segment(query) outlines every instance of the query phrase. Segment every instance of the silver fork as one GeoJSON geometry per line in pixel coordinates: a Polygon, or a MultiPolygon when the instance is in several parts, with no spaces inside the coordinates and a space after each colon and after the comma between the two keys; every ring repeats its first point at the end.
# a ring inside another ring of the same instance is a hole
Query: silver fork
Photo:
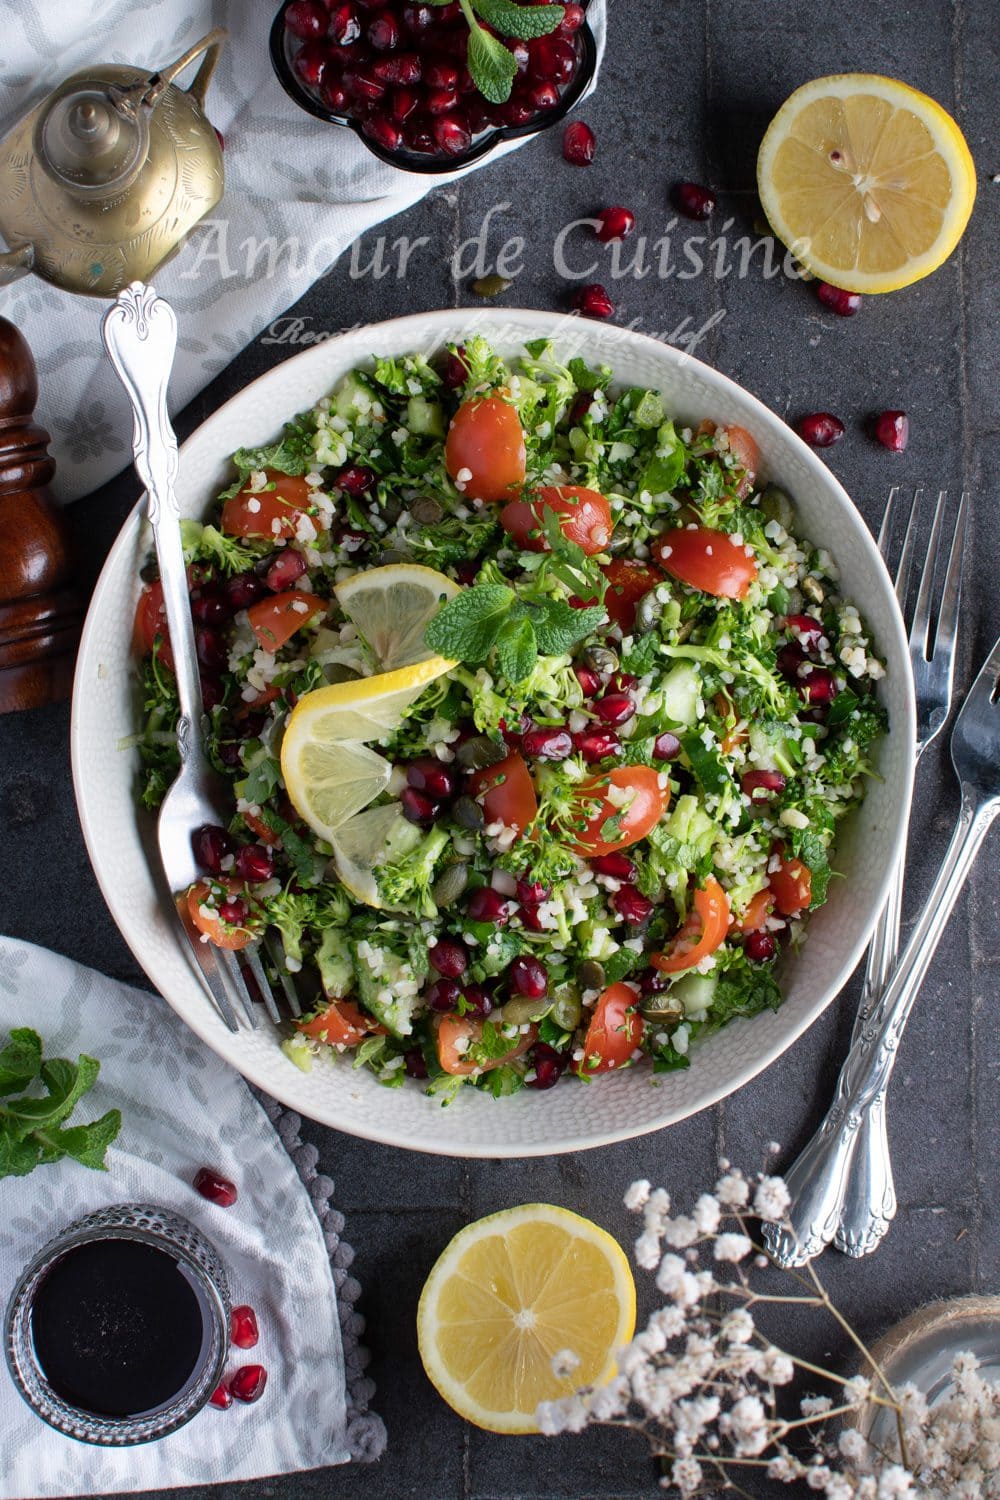
{"type": "MultiPolygon", "coordinates": [[[[845,1253],[857,1257],[875,1250],[897,1210],[885,1118],[885,1088],[876,1090],[863,1108],[851,1101],[852,1060],[872,1033],[873,1018],[896,962],[899,942],[903,871],[901,859],[870,944],[861,999],[848,1058],[839,1076],[834,1102],[816,1133],[784,1176],[792,1198],[788,1214],[791,1233],[770,1226],[764,1234],[773,1257],[782,1265],[802,1264],[816,1255],[832,1240],[845,1253]]],[[[962,494],[949,547],[942,537],[948,491],[941,491],[938,498],[909,634],[909,644],[917,704],[916,762],[945,725],[950,710],[968,502],[962,494]],[[935,624],[933,604],[941,589],[935,624]]],[[[905,613],[913,573],[922,488],[913,495],[895,582],[897,597],[905,613]]],[[[884,558],[890,556],[900,488],[892,489],[878,540],[884,558]]]]}
{"type": "MultiPolygon", "coordinates": [[[[177,444],[167,411],[166,392],[176,344],[177,326],[172,308],[149,287],[137,281],[121,292],[103,320],[103,338],[112,363],[129,396],[134,415],[133,448],[135,467],[148,495],[148,514],[153,533],[174,662],[180,712],[177,729],[181,767],[161,806],[156,832],[167,885],[175,898],[201,876],[193,855],[191,835],[200,825],[225,823],[228,819],[222,778],[215,773],[204,750],[204,715],[174,483],[178,464],[177,444]]],[[[187,918],[183,900],[176,911],[195,970],[230,1031],[240,1030],[234,1001],[253,1028],[258,1025],[257,1009],[240,964],[246,963],[271,1020],[282,1019],[261,963],[257,942],[235,954],[204,940],[187,918]]],[[[275,962],[280,975],[284,962],[275,962]]]]}

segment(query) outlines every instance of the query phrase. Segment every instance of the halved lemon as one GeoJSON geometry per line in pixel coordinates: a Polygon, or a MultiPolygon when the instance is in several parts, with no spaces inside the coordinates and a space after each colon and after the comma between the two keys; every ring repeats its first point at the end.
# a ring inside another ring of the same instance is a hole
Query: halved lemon
{"type": "Polygon", "coordinates": [[[374,908],[382,908],[383,903],[374,871],[391,851],[406,852],[400,846],[400,842],[419,842],[421,832],[404,818],[399,803],[393,802],[357,813],[338,828],[332,840],[335,866],[340,880],[354,898],[374,908]]]}
{"type": "Polygon", "coordinates": [[[845,74],[816,79],[795,91],[777,113],[763,138],[758,159],[758,187],[763,208],[772,229],[809,271],[839,288],[861,293],[882,293],[905,287],[936,270],[953,251],[965,230],[976,195],[975,167],[960,127],[935,100],[899,81],[879,75],[845,74]]]}
{"type": "Polygon", "coordinates": [[[423,640],[425,627],[441,606],[460,592],[460,586],[445,575],[431,568],[414,564],[394,564],[361,572],[336,586],[335,593],[341,606],[371,650],[381,670],[387,672],[423,661],[431,655],[423,640]]]}
{"type": "Polygon", "coordinates": [[[433,1268],[422,1291],[417,1316],[419,1349],[425,1370],[442,1397],[461,1417],[488,1430],[507,1433],[537,1433],[535,1411],[540,1402],[565,1396],[578,1386],[603,1384],[615,1373],[615,1352],[633,1336],[635,1321],[635,1288],[628,1262],[617,1241],[591,1221],[555,1205],[529,1204],[490,1215],[462,1229],[450,1242],[433,1268]],[[557,1377],[552,1368],[553,1355],[570,1350],[579,1361],[570,1379],[557,1377]]]}

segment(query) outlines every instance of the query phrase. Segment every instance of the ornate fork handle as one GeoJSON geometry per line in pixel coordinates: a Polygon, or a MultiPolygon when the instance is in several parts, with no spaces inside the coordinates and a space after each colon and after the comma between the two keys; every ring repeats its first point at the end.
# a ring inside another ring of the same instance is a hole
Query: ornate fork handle
{"type": "MultiPolygon", "coordinates": [[[[884,1098],[906,1022],[942,934],[986,832],[1000,810],[1000,799],[980,800],[974,790],[963,783],[961,809],[956,827],[932,890],[900,961],[867,1021],[855,1037],[839,1078],[834,1102],[820,1128],[786,1176],[793,1201],[790,1213],[791,1231],[769,1224],[763,1233],[774,1259],[784,1266],[804,1264],[829,1242],[840,1217],[847,1174],[852,1166],[859,1124],[873,1103],[884,1098]]],[[[871,1250],[885,1232],[890,1215],[870,1219],[865,1250],[871,1250]]],[[[884,1179],[891,1189],[891,1178],[886,1169],[884,1179]]],[[[870,1197],[877,1184],[874,1179],[869,1184],[870,1197]]]]}

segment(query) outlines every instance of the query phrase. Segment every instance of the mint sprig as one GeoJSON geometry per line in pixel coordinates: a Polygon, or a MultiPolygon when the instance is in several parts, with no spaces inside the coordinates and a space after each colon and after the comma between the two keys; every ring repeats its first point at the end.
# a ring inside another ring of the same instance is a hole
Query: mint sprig
{"type": "Polygon", "coordinates": [[[0,1052],[0,1097],[6,1101],[0,1105],[0,1176],[25,1176],[37,1166],[69,1157],[90,1169],[105,1170],[105,1153],[120,1131],[121,1113],[115,1108],[93,1122],[71,1126],[63,1125],[81,1099],[94,1085],[101,1065],[94,1058],[81,1054],[76,1062],[59,1058],[43,1061],[41,1037],[28,1027],[12,1030],[7,1044],[0,1052]]]}
{"type": "Polygon", "coordinates": [[[607,615],[602,605],[575,609],[562,599],[522,597],[506,585],[486,581],[462,592],[442,607],[425,629],[425,642],[432,651],[474,666],[484,664],[494,653],[498,669],[512,686],[529,677],[540,652],[554,655],[566,653],[603,623],[607,615]]]}
{"type": "MultiPolygon", "coordinates": [[[[470,73],[479,92],[491,103],[502,104],[509,100],[518,69],[514,55],[493,32],[519,40],[531,40],[554,32],[564,18],[563,4],[535,6],[520,4],[513,0],[459,0],[470,29],[467,60],[470,73]],[[477,14],[493,30],[487,31],[478,23],[477,14]]],[[[445,4],[448,0],[430,0],[435,4],[445,4]]]]}

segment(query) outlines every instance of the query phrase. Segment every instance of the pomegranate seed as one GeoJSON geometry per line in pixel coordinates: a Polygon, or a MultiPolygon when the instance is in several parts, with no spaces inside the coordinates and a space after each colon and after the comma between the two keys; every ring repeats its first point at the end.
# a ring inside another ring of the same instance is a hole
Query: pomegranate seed
{"type": "Polygon", "coordinates": [[[820,643],[825,637],[825,631],[822,622],[811,616],[805,615],[791,615],[784,619],[784,626],[792,633],[795,640],[806,652],[817,649],[820,643]]]}
{"type": "Polygon", "coordinates": [[[491,887],[485,886],[473,890],[467,904],[467,916],[474,921],[489,921],[500,925],[506,922],[510,913],[510,903],[497,891],[491,887]]]}
{"type": "Polygon", "coordinates": [[[620,206],[614,206],[603,210],[597,216],[601,224],[596,231],[597,238],[603,242],[626,239],[635,229],[635,216],[627,209],[620,206]]]}
{"type": "Polygon", "coordinates": [[[394,91],[391,97],[390,110],[393,119],[402,124],[417,107],[419,103],[419,97],[413,89],[407,88],[399,88],[394,91]]]}
{"type": "Polygon", "coordinates": [[[714,195],[708,188],[693,182],[685,181],[677,184],[673,187],[671,196],[675,207],[687,217],[697,220],[708,220],[717,205],[714,195]]]}
{"type": "Polygon", "coordinates": [[[639,977],[640,988],[643,995],[648,996],[664,993],[670,986],[671,977],[652,967],[643,972],[639,977]]]}
{"type": "Polygon", "coordinates": [[[905,450],[909,436],[909,420],[907,414],[902,411],[887,410],[881,413],[874,419],[873,432],[876,440],[891,452],[901,452],[905,450]]]}
{"type": "Polygon", "coordinates": [[[429,88],[434,89],[457,90],[460,76],[459,68],[453,63],[442,60],[436,60],[428,64],[424,72],[424,81],[429,88]]]}
{"type": "Polygon", "coordinates": [[[252,883],[259,883],[270,879],[274,872],[274,857],[272,851],[261,844],[242,846],[236,853],[234,865],[235,872],[240,878],[252,883]]]}
{"type": "Polygon", "coordinates": [[[396,123],[385,112],[375,112],[363,123],[363,131],[366,136],[387,151],[396,151],[402,143],[402,132],[396,123]]]}
{"type": "Polygon", "coordinates": [[[528,74],[534,79],[556,83],[567,83],[572,77],[577,64],[577,53],[574,45],[564,38],[554,34],[548,34],[528,42],[529,57],[528,74]]]}
{"type": "Polygon", "coordinates": [[[408,786],[403,789],[400,799],[401,806],[404,816],[411,822],[417,824],[430,823],[434,821],[435,813],[434,803],[426,796],[412,787],[408,786]]]}
{"type": "Polygon", "coordinates": [[[231,768],[242,766],[242,758],[239,744],[234,742],[223,742],[218,747],[218,754],[223,764],[231,768]]]}
{"type": "Polygon", "coordinates": [[[232,850],[232,842],[226,830],[222,826],[205,824],[196,829],[191,836],[192,851],[200,868],[210,874],[217,875],[222,872],[222,861],[232,850]]]}
{"type": "Polygon", "coordinates": [[[466,949],[460,942],[449,939],[440,939],[428,952],[429,961],[439,974],[450,979],[459,979],[465,972],[468,965],[468,957],[466,949]]]}
{"type": "Polygon", "coordinates": [[[585,11],[582,5],[575,3],[569,3],[564,5],[564,14],[558,30],[565,33],[573,33],[581,27],[585,18],[585,11]]]}
{"type": "Polygon", "coordinates": [[[775,957],[776,947],[774,938],[770,933],[762,931],[748,933],[744,939],[743,948],[748,960],[754,963],[765,963],[775,957]]]}
{"type": "Polygon", "coordinates": [[[229,1382],[231,1393],[238,1400],[247,1404],[257,1401],[263,1393],[267,1380],[267,1373],[264,1367],[257,1364],[242,1367],[234,1373],[229,1382]]]}
{"type": "Polygon", "coordinates": [[[411,86],[420,83],[422,75],[422,65],[417,54],[408,53],[380,59],[373,64],[372,71],[380,80],[391,84],[411,86]]]}
{"type": "Polygon", "coordinates": [[[231,1407],[233,1403],[233,1398],[226,1384],[223,1382],[218,1385],[209,1399],[209,1404],[218,1409],[227,1409],[231,1407]]]}
{"type": "Polygon", "coordinates": [[[325,47],[318,42],[310,41],[304,44],[295,56],[293,66],[300,79],[309,87],[318,88],[322,82],[327,66],[327,52],[325,47]]]}
{"type": "Polygon", "coordinates": [[[266,583],[253,572],[234,575],[225,584],[225,595],[233,610],[246,609],[265,596],[268,591],[266,583]]]}
{"type": "Polygon", "coordinates": [[[442,978],[432,982],[425,994],[425,1000],[430,1009],[439,1013],[450,1013],[457,1009],[461,993],[459,986],[451,978],[442,978]]]}
{"type": "Polygon", "coordinates": [[[510,126],[519,127],[528,123],[535,117],[536,109],[530,98],[522,96],[514,96],[508,102],[500,107],[500,115],[503,122],[510,126]]]}
{"type": "Polygon", "coordinates": [[[605,288],[596,282],[580,288],[573,298],[573,305],[586,316],[603,320],[612,317],[616,309],[605,288]]]}
{"type": "Polygon", "coordinates": [[[610,896],[610,904],[619,917],[627,924],[637,926],[643,923],[652,915],[653,903],[639,892],[628,886],[624,886],[610,896]]]}
{"type": "Polygon", "coordinates": [[[592,669],[581,664],[574,664],[573,669],[585,697],[592,698],[601,690],[602,684],[600,676],[592,669]]]}
{"type": "Polygon", "coordinates": [[[536,907],[529,904],[519,908],[518,915],[523,926],[531,931],[540,932],[544,930],[541,920],[536,907]]]}
{"type": "Polygon", "coordinates": [[[548,974],[544,965],[534,956],[520,956],[511,963],[507,976],[512,992],[523,997],[535,999],[543,997],[548,990],[548,974]]]}
{"type": "Polygon", "coordinates": [[[244,925],[248,916],[248,908],[241,898],[231,898],[220,903],[218,909],[218,913],[221,920],[230,926],[239,927],[244,925]]]}
{"type": "Polygon", "coordinates": [[[526,1080],[527,1086],[540,1090],[549,1089],[557,1083],[566,1065],[566,1058],[546,1043],[536,1043],[530,1056],[535,1075],[533,1079],[526,1080]]]}
{"type": "Polygon", "coordinates": [[[357,70],[344,74],[344,84],[351,96],[359,102],[373,104],[381,100],[385,93],[386,86],[372,70],[357,70]]]}
{"type": "Polygon", "coordinates": [[[681,751],[681,743],[677,736],[669,732],[664,732],[655,739],[652,754],[654,759],[660,761],[671,761],[677,758],[681,751]]]}
{"type": "Polygon", "coordinates": [[[294,549],[287,548],[275,558],[265,573],[265,581],[268,588],[277,593],[288,588],[307,571],[307,563],[301,553],[294,549]]]}
{"type": "Polygon", "coordinates": [[[604,722],[616,726],[620,726],[628,722],[634,717],[636,710],[633,700],[624,692],[608,693],[596,700],[594,705],[595,711],[604,722]]]}
{"type": "Polygon", "coordinates": [[[444,385],[450,389],[456,389],[463,386],[468,376],[468,369],[464,359],[465,351],[464,346],[457,346],[455,351],[449,353],[443,374],[444,385]]]}
{"type": "Polygon", "coordinates": [[[348,4],[334,6],[330,14],[328,33],[329,39],[338,46],[346,47],[357,41],[361,34],[361,23],[352,6],[348,4]]]}
{"type": "Polygon", "coordinates": [[[323,101],[326,106],[332,113],[344,115],[349,111],[350,101],[347,91],[339,81],[326,77],[320,90],[323,101]]]}
{"type": "Polygon", "coordinates": [[[822,706],[832,702],[837,694],[836,682],[831,672],[821,667],[814,667],[810,665],[809,673],[803,678],[802,686],[807,700],[810,704],[822,706]]]}
{"type": "Polygon", "coordinates": [[[569,163],[581,167],[590,165],[594,160],[596,152],[596,138],[591,128],[582,121],[572,121],[565,129],[563,140],[563,157],[569,163]]]}
{"type": "Polygon", "coordinates": [[[404,1053],[404,1067],[408,1076],[422,1080],[427,1078],[428,1074],[427,1062],[420,1048],[413,1048],[404,1053]]]}
{"type": "Polygon", "coordinates": [[[741,778],[741,789],[744,795],[749,796],[751,803],[760,804],[768,802],[772,796],[777,795],[784,791],[786,784],[786,777],[776,770],[759,769],[747,772],[741,778]]]}
{"type": "Polygon", "coordinates": [[[374,471],[366,466],[348,466],[339,472],[335,481],[336,486],[350,495],[357,498],[365,495],[375,486],[377,476],[374,471]]]}
{"type": "Polygon", "coordinates": [[[531,105],[535,111],[545,111],[556,107],[560,101],[559,89],[551,82],[539,82],[529,89],[528,98],[531,105]]]}
{"type": "Polygon", "coordinates": [[[637,877],[637,868],[633,861],[621,852],[613,851],[607,854],[593,857],[590,862],[591,867],[595,873],[611,877],[625,883],[633,883],[637,877]]]}
{"type": "Polygon", "coordinates": [[[493,1009],[493,1002],[490,996],[481,986],[472,985],[463,990],[462,995],[466,1014],[470,1014],[477,1018],[483,1019],[490,1015],[493,1009]]]}
{"type": "Polygon", "coordinates": [[[570,755],[573,749],[573,740],[568,731],[552,728],[540,728],[527,731],[523,736],[522,745],[524,753],[529,756],[548,761],[562,761],[570,755]]]}
{"type": "Polygon", "coordinates": [[[523,76],[527,74],[530,58],[530,53],[526,41],[520,39],[512,40],[505,42],[515,59],[519,75],[523,76]]]}
{"type": "Polygon", "coordinates": [[[538,881],[528,881],[522,878],[517,880],[516,895],[519,903],[531,905],[537,905],[548,899],[551,894],[551,888],[538,881]]]}
{"type": "Polygon", "coordinates": [[[232,610],[226,601],[217,594],[204,592],[191,599],[191,612],[195,623],[211,627],[219,627],[231,618],[232,610]]]}
{"type": "Polygon", "coordinates": [[[594,398],[591,392],[582,392],[577,397],[570,411],[570,422],[574,425],[579,425],[592,407],[594,398]]]}
{"type": "Polygon", "coordinates": [[[795,424],[795,429],[801,438],[812,447],[825,448],[831,446],[842,438],[845,430],[844,425],[835,415],[824,411],[803,416],[795,424]]]}
{"type": "Polygon", "coordinates": [[[402,17],[403,22],[409,31],[418,33],[428,30],[435,22],[435,11],[431,6],[424,4],[409,4],[403,7],[402,17]]]}
{"type": "Polygon", "coordinates": [[[454,772],[442,763],[431,757],[424,757],[409,764],[407,768],[407,784],[419,792],[424,792],[435,801],[447,799],[454,795],[456,788],[456,780],[454,772]]]}
{"type": "Polygon", "coordinates": [[[574,735],[574,746],[587,762],[599,761],[621,752],[621,743],[618,736],[611,731],[587,730],[574,735]]]}
{"type": "Polygon", "coordinates": [[[222,637],[217,631],[205,628],[195,630],[196,653],[201,667],[210,674],[220,674],[228,668],[228,649],[222,637]]]}
{"type": "Polygon", "coordinates": [[[433,116],[448,114],[455,109],[458,103],[458,92],[454,89],[437,89],[428,92],[424,101],[424,105],[428,113],[433,116]]]}
{"type": "Polygon", "coordinates": [[[609,678],[607,686],[610,692],[626,693],[638,686],[638,678],[633,674],[621,671],[615,671],[609,678]]]}
{"type": "Polygon", "coordinates": [[[805,653],[799,643],[791,643],[784,646],[777,652],[776,663],[779,671],[786,680],[798,684],[801,670],[807,661],[805,653]]]}
{"type": "Polygon", "coordinates": [[[329,17],[326,7],[315,0],[293,0],[284,13],[285,28],[294,36],[302,40],[310,40],[322,37],[327,28],[329,17]]]}
{"type": "Polygon", "coordinates": [[[433,138],[440,151],[449,156],[458,156],[468,149],[471,144],[471,133],[459,116],[444,114],[436,117],[433,122],[432,129],[433,138]]]}
{"type": "Polygon", "coordinates": [[[257,1318],[254,1309],[248,1305],[240,1305],[233,1308],[231,1312],[231,1339],[233,1344],[242,1349],[254,1347],[259,1341],[259,1330],[257,1318]]]}
{"type": "Polygon", "coordinates": [[[390,12],[386,11],[377,16],[369,25],[367,31],[367,38],[370,45],[378,51],[386,52],[394,50],[400,43],[400,26],[394,15],[390,12]]]}
{"type": "Polygon", "coordinates": [[[860,294],[849,292],[824,282],[818,282],[816,288],[817,296],[824,305],[840,317],[850,317],[856,314],[861,307],[863,299],[860,294]]]}
{"type": "Polygon", "coordinates": [[[193,1186],[201,1196],[221,1207],[231,1207],[238,1199],[238,1190],[234,1183],[209,1167],[200,1167],[193,1180],[193,1186]]]}

